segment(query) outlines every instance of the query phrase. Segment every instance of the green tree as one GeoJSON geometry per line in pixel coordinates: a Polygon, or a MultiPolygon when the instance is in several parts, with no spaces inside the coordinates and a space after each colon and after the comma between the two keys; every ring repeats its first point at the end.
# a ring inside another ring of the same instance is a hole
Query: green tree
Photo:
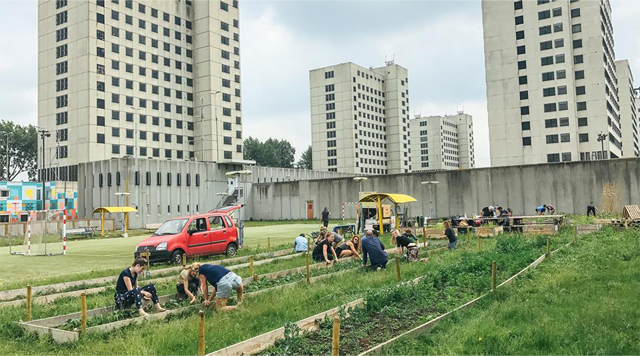
{"type": "Polygon", "coordinates": [[[258,139],[249,137],[244,142],[244,158],[248,160],[255,160],[257,165],[264,166],[273,167],[292,168],[294,163],[295,155],[295,148],[286,140],[279,140],[270,138],[264,142],[262,142],[258,139]]]}
{"type": "Polygon", "coordinates": [[[9,167],[8,181],[15,179],[20,173],[27,173],[30,180],[36,179],[37,171],[37,129],[32,125],[25,126],[17,125],[10,121],[0,121],[0,177],[7,180],[7,135],[9,138],[9,167]]]}
{"type": "Polygon", "coordinates": [[[312,146],[310,145],[307,150],[303,152],[300,160],[297,164],[298,168],[302,169],[306,169],[310,170],[313,169],[312,164],[312,146]]]}

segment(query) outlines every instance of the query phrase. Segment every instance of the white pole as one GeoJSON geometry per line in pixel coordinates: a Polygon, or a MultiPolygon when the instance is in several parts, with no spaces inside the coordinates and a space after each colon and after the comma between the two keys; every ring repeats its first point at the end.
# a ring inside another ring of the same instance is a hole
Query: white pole
{"type": "Polygon", "coordinates": [[[27,255],[30,255],[31,253],[31,217],[29,213],[28,217],[27,226],[27,255]]]}
{"type": "Polygon", "coordinates": [[[67,245],[66,247],[67,240],[66,227],[67,215],[67,211],[65,208],[63,211],[64,216],[63,217],[63,228],[62,232],[63,236],[63,255],[66,255],[67,245]]]}

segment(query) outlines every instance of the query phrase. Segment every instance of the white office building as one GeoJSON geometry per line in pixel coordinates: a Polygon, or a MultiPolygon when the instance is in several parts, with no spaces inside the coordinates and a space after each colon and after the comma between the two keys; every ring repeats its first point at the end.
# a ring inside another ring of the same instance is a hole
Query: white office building
{"type": "Polygon", "coordinates": [[[347,63],[311,70],[310,75],[313,169],[360,174],[389,174],[410,172],[411,168],[408,126],[409,118],[409,107],[408,70],[389,61],[386,66],[375,68],[365,68],[352,63],[347,63]]]}
{"type": "Polygon", "coordinates": [[[424,171],[470,169],[475,167],[475,161],[473,127],[473,121],[471,116],[463,113],[458,113],[457,115],[445,116],[416,117],[410,121],[410,131],[412,172],[424,171]]]}
{"type": "MultiPolygon", "coordinates": [[[[39,0],[38,12],[39,54],[38,126],[48,132],[44,147],[45,179],[77,180],[77,164],[127,156],[164,160],[190,160],[234,163],[242,160],[242,134],[239,19],[238,1],[234,0],[105,0],[89,1],[39,0]]],[[[42,170],[42,140],[39,138],[39,163],[42,170]]]]}
{"type": "Polygon", "coordinates": [[[492,166],[501,166],[605,159],[622,157],[624,136],[620,114],[611,11],[609,0],[534,0],[504,1],[482,0],[489,128],[492,166]]]}
{"type": "Polygon", "coordinates": [[[618,92],[620,100],[620,111],[621,127],[623,135],[622,137],[623,157],[627,158],[640,157],[640,151],[638,139],[639,132],[638,102],[638,96],[634,87],[634,78],[628,60],[616,61],[616,66],[618,81],[618,92]]]}

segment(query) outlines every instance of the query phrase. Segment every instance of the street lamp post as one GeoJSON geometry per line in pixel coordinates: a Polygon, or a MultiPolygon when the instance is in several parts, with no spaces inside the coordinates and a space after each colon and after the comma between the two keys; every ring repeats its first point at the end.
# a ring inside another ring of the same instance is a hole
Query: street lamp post
{"type": "Polygon", "coordinates": [[[601,147],[602,159],[605,159],[604,143],[605,139],[606,141],[607,135],[601,132],[598,136],[597,141],[601,143],[601,147]]]}
{"type": "Polygon", "coordinates": [[[6,177],[8,183],[10,179],[10,164],[9,145],[9,137],[10,133],[8,132],[4,132],[3,135],[5,135],[6,141],[6,173],[6,177]]]}
{"type": "Polygon", "coordinates": [[[435,216],[435,212],[433,206],[432,186],[436,185],[440,183],[437,181],[424,181],[426,182],[421,182],[422,185],[427,185],[429,188],[429,217],[432,218],[435,216]]]}
{"type": "Polygon", "coordinates": [[[46,138],[51,136],[51,133],[47,130],[41,128],[37,130],[41,137],[42,141],[42,166],[40,170],[41,174],[42,188],[42,210],[46,210],[46,204],[45,183],[45,178],[46,180],[45,173],[45,142],[46,138]]]}

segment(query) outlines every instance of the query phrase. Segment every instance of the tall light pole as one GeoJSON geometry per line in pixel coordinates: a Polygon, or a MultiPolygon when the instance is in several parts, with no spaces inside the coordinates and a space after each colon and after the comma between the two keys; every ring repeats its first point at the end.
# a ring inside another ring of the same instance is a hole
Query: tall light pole
{"type": "Polygon", "coordinates": [[[42,142],[42,166],[40,170],[41,171],[42,193],[42,210],[46,210],[46,205],[45,182],[45,146],[45,142],[46,138],[51,136],[51,133],[49,131],[39,127],[38,132],[41,136],[42,142]]]}
{"type": "Polygon", "coordinates": [[[9,137],[10,133],[8,132],[4,132],[3,135],[5,136],[6,140],[6,173],[7,171],[6,177],[8,183],[10,179],[10,164],[9,145],[9,137]]]}
{"type": "Polygon", "coordinates": [[[607,135],[601,132],[598,136],[597,141],[601,143],[602,160],[603,159],[605,159],[604,142],[607,138],[607,135]]]}
{"type": "Polygon", "coordinates": [[[435,212],[433,206],[433,204],[432,187],[440,183],[437,181],[424,181],[426,182],[421,182],[422,185],[427,185],[429,188],[429,217],[433,218],[435,216],[435,212]]]}
{"type": "Polygon", "coordinates": [[[359,202],[361,198],[360,196],[362,192],[362,183],[363,181],[367,181],[369,179],[366,177],[354,177],[353,180],[358,182],[359,183],[358,200],[357,198],[358,204],[358,211],[357,213],[358,225],[360,225],[362,213],[362,203],[359,202]]]}

